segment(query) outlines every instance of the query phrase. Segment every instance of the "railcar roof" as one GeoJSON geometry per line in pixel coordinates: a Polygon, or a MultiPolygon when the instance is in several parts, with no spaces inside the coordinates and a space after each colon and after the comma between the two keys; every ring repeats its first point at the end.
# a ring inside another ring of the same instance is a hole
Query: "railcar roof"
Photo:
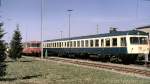
{"type": "Polygon", "coordinates": [[[57,41],[69,40],[80,39],[86,39],[90,38],[103,37],[114,36],[127,35],[149,35],[146,33],[141,31],[135,30],[131,30],[129,31],[116,31],[109,33],[102,34],[90,35],[85,36],[71,37],[70,39],[68,38],[56,39],[50,40],[46,40],[43,42],[57,41]]]}

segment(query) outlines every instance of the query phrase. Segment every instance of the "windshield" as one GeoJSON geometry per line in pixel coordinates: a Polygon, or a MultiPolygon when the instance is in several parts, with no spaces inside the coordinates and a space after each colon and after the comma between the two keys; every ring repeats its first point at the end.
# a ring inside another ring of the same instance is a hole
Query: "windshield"
{"type": "Polygon", "coordinates": [[[147,37],[130,37],[130,43],[133,44],[147,44],[148,42],[147,37]]]}

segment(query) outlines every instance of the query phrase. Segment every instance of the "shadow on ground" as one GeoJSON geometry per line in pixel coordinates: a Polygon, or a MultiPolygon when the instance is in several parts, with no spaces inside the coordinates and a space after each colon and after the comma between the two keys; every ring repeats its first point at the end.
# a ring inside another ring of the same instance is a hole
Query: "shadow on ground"
{"type": "Polygon", "coordinates": [[[25,79],[29,79],[36,78],[42,76],[41,74],[39,75],[27,76],[19,78],[0,78],[0,81],[14,81],[18,79],[24,80],[25,79]]]}

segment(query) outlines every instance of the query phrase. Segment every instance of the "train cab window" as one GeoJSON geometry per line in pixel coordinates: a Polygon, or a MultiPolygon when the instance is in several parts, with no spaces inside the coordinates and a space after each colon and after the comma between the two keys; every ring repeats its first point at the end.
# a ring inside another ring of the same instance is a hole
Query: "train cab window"
{"type": "Polygon", "coordinates": [[[99,40],[97,38],[95,41],[95,47],[99,47],[99,40]]]}
{"type": "Polygon", "coordinates": [[[108,38],[106,39],[105,40],[107,48],[108,47],[110,46],[110,39],[108,38]]]}
{"type": "Polygon", "coordinates": [[[117,46],[117,38],[112,38],[112,46],[117,46]]]}
{"type": "Polygon", "coordinates": [[[80,41],[77,41],[77,47],[80,47],[80,41]]]}
{"type": "Polygon", "coordinates": [[[88,47],[88,43],[89,44],[87,39],[86,41],[85,39],[85,46],[88,47]]]}
{"type": "Polygon", "coordinates": [[[145,37],[130,37],[130,43],[133,44],[147,44],[148,42],[147,38],[145,37]]]}
{"type": "Polygon", "coordinates": [[[81,43],[81,47],[84,47],[84,41],[82,39],[81,43]]]}
{"type": "Polygon", "coordinates": [[[95,46],[93,44],[93,40],[90,40],[90,47],[91,47],[95,46]]]}
{"type": "Polygon", "coordinates": [[[104,41],[105,40],[101,39],[101,46],[104,47],[104,41]]]}
{"type": "Polygon", "coordinates": [[[122,40],[119,42],[121,42],[121,46],[126,46],[126,38],[124,37],[120,39],[122,40]]]}
{"type": "Polygon", "coordinates": [[[74,47],[76,47],[76,41],[74,41],[74,47]]]}

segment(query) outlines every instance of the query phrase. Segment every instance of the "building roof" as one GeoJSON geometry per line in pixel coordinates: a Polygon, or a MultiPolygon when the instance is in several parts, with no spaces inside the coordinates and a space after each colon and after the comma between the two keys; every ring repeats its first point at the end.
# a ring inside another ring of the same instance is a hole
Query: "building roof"
{"type": "Polygon", "coordinates": [[[150,25],[146,25],[148,26],[144,26],[136,28],[137,29],[141,29],[150,28],[150,25]]]}
{"type": "Polygon", "coordinates": [[[73,37],[69,38],[71,39],[67,38],[57,39],[50,40],[46,40],[43,42],[57,41],[68,40],[81,39],[93,38],[100,37],[114,36],[127,35],[149,35],[146,33],[141,31],[135,30],[131,30],[129,31],[116,31],[109,33],[102,34],[90,35],[85,36],[73,37]]]}

